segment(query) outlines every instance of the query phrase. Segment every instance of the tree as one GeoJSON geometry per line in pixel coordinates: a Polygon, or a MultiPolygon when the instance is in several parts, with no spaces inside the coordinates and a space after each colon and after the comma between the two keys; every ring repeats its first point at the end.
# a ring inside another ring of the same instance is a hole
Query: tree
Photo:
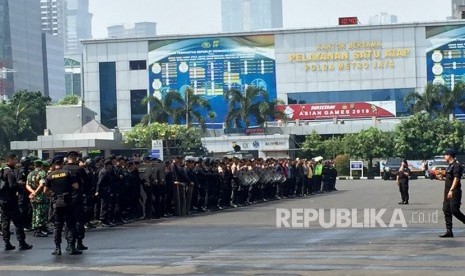
{"type": "Polygon", "coordinates": [[[394,132],[394,150],[396,155],[400,157],[404,157],[408,159],[426,159],[442,152],[447,148],[453,148],[460,152],[465,150],[464,146],[465,128],[462,122],[454,119],[450,121],[444,117],[437,118],[432,120],[428,114],[424,113],[420,113],[412,116],[407,120],[402,121],[396,128],[394,132]]]}
{"type": "Polygon", "coordinates": [[[323,145],[323,138],[314,130],[312,130],[312,133],[306,136],[304,141],[302,145],[302,149],[304,150],[304,154],[309,158],[315,157],[317,156],[324,155],[325,153],[323,145]]]}
{"type": "Polygon", "coordinates": [[[126,142],[138,148],[145,148],[150,149],[152,140],[156,140],[160,139],[164,141],[166,154],[169,159],[172,154],[182,154],[189,149],[198,148],[202,147],[201,140],[201,131],[197,128],[188,128],[183,125],[172,125],[165,123],[159,123],[155,122],[147,125],[142,124],[138,124],[130,131],[125,133],[124,136],[126,142]]]}
{"type": "Polygon", "coordinates": [[[142,123],[146,123],[155,122],[180,124],[187,121],[188,127],[194,122],[198,122],[201,127],[205,127],[205,116],[202,115],[204,110],[210,111],[211,107],[208,100],[199,95],[196,95],[191,87],[187,87],[184,91],[184,97],[177,91],[169,91],[162,99],[152,96],[145,97],[142,101],[142,105],[150,104],[150,113],[143,118],[142,123]]]}
{"type": "Polygon", "coordinates": [[[382,157],[387,157],[392,155],[392,133],[380,131],[379,129],[372,127],[361,131],[358,133],[346,135],[343,139],[345,147],[345,152],[352,158],[360,158],[364,160],[368,161],[368,166],[370,170],[373,166],[373,158],[382,157]]]}
{"type": "Polygon", "coordinates": [[[409,106],[410,111],[414,114],[422,111],[430,114],[433,116],[438,116],[440,112],[440,101],[439,97],[440,93],[440,89],[443,89],[443,87],[438,85],[434,85],[429,82],[422,93],[416,92],[418,91],[413,91],[407,94],[404,98],[404,103],[409,106]]]}
{"type": "Polygon", "coordinates": [[[79,104],[80,98],[78,96],[74,95],[68,95],[58,101],[57,105],[75,105],[79,104]]]}
{"type": "Polygon", "coordinates": [[[341,138],[342,137],[332,137],[323,141],[322,146],[324,154],[323,157],[329,159],[334,159],[337,155],[344,154],[343,142],[341,138]]]}
{"type": "MultiPolygon", "coordinates": [[[[205,126],[205,119],[202,114],[202,110],[211,111],[212,108],[208,100],[201,96],[195,94],[193,89],[189,86],[185,91],[184,104],[184,108],[182,111],[183,115],[187,113],[186,120],[188,120],[187,125],[190,126],[193,120],[194,121],[198,122],[203,129],[205,126]]],[[[206,113],[211,119],[210,114],[206,113]]],[[[216,112],[215,115],[216,118],[216,112]]]]}
{"type": "Polygon", "coordinates": [[[51,103],[51,99],[47,96],[42,95],[41,92],[30,92],[23,90],[24,91],[19,91],[14,94],[9,103],[9,114],[13,117],[15,124],[16,135],[14,135],[13,140],[19,140],[24,141],[36,139],[38,135],[43,133],[43,131],[46,127],[46,106],[51,103]]]}
{"type": "Polygon", "coordinates": [[[269,96],[267,92],[261,88],[252,85],[247,87],[243,95],[238,89],[231,89],[227,91],[224,96],[228,106],[227,118],[225,122],[227,128],[232,128],[249,127],[251,123],[251,117],[254,118],[258,125],[262,125],[274,111],[270,108],[269,96]]]}
{"type": "Polygon", "coordinates": [[[412,113],[425,112],[431,115],[432,118],[441,117],[448,117],[450,114],[454,114],[455,108],[458,107],[465,110],[465,83],[460,82],[455,85],[453,90],[449,89],[446,85],[436,85],[429,83],[427,85],[422,93],[414,91],[405,95],[404,102],[409,106],[412,113]]]}
{"type": "Polygon", "coordinates": [[[162,99],[160,99],[152,95],[146,97],[142,100],[142,104],[145,105],[149,104],[150,107],[149,112],[142,120],[142,124],[149,124],[153,122],[164,123],[172,122],[175,123],[180,122],[181,118],[181,113],[183,102],[184,102],[180,94],[176,91],[168,91],[162,99]]]}
{"type": "Polygon", "coordinates": [[[40,133],[41,135],[46,127],[46,107],[52,100],[48,97],[43,95],[39,92],[31,92],[23,90],[15,93],[9,101],[2,101],[0,104],[0,152],[3,153],[9,149],[10,142],[17,140],[22,141],[35,140],[40,133]]]}
{"type": "Polygon", "coordinates": [[[457,107],[463,110],[465,110],[465,84],[462,82],[460,82],[454,85],[454,89],[450,90],[451,89],[444,90],[444,94],[440,95],[440,101],[442,105],[442,111],[443,109],[442,115],[447,117],[451,114],[454,114],[455,108],[457,107]]]}

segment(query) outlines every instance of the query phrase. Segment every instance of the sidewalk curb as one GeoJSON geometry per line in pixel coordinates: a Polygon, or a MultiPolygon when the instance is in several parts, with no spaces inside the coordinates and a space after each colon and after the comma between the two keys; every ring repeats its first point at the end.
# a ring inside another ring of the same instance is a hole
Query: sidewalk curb
{"type": "MultiPolygon", "coordinates": [[[[382,180],[382,177],[380,176],[370,176],[366,177],[354,176],[353,177],[347,176],[340,176],[342,177],[337,177],[337,180],[382,180]]],[[[424,176],[413,176],[409,179],[426,179],[426,177],[424,176]]]]}

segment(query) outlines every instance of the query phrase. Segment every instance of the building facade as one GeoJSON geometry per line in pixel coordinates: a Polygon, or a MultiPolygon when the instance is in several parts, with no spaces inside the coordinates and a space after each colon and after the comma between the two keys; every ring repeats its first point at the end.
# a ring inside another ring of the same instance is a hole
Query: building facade
{"type": "Polygon", "coordinates": [[[88,39],[92,38],[92,15],[89,11],[89,0],[67,0],[67,41],[65,51],[66,54],[78,54],[82,53],[82,46],[80,40],[84,39],[88,39]]]}
{"type": "Polygon", "coordinates": [[[114,25],[107,27],[108,38],[135,38],[148,37],[152,37],[156,35],[156,22],[136,22],[132,28],[128,28],[123,25],[114,25]]]}
{"type": "Polygon", "coordinates": [[[282,28],[283,26],[282,0],[222,0],[221,4],[222,26],[222,32],[243,32],[282,28]]]}
{"type": "Polygon", "coordinates": [[[16,90],[44,91],[44,76],[43,67],[42,40],[40,2],[35,0],[0,0],[0,48],[0,68],[4,68],[0,81],[0,94],[11,96],[16,90]]]}
{"type": "MultiPolygon", "coordinates": [[[[397,118],[407,115],[409,111],[403,100],[406,94],[413,91],[422,91],[428,82],[445,84],[452,88],[465,74],[465,69],[458,65],[465,62],[464,46],[460,41],[465,38],[465,25],[458,22],[400,24],[368,26],[347,26],[298,30],[278,30],[238,34],[182,36],[164,36],[149,38],[94,40],[84,41],[84,96],[86,105],[97,113],[96,118],[109,128],[130,129],[147,111],[147,106],[141,106],[140,100],[149,94],[163,99],[167,91],[176,90],[182,94],[190,86],[197,95],[201,95],[209,101],[218,116],[211,122],[221,124],[226,118],[226,101],[223,93],[231,88],[243,91],[252,85],[263,88],[270,94],[270,101],[277,98],[287,103],[280,107],[295,127],[301,126],[317,128],[323,133],[340,133],[346,131],[358,131],[363,128],[376,125],[387,131],[394,127],[397,118]],[[337,120],[346,120],[344,125],[337,124],[337,120]]],[[[295,129],[286,133],[304,133],[300,130],[295,129]]]]}
{"type": "Polygon", "coordinates": [[[452,10],[452,19],[465,19],[465,0],[452,0],[451,6],[452,10]]]}
{"type": "Polygon", "coordinates": [[[66,0],[40,0],[41,10],[41,20],[42,30],[47,33],[49,33],[53,35],[60,36],[66,41],[66,0]]]}

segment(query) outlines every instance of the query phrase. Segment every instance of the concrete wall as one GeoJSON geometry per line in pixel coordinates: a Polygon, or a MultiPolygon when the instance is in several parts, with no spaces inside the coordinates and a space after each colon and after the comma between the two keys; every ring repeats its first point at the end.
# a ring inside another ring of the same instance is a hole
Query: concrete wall
{"type": "Polygon", "coordinates": [[[73,133],[80,128],[85,124],[92,120],[95,116],[95,112],[87,108],[80,105],[73,105],[71,106],[47,106],[46,112],[47,124],[47,128],[51,133],[52,135],[73,133]]]}

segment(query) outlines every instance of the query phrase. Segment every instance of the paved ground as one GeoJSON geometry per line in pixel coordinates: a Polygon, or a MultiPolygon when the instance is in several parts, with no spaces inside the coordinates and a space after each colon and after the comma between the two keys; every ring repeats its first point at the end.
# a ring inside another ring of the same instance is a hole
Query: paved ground
{"type": "Polygon", "coordinates": [[[82,256],[67,256],[55,257],[50,255],[54,245],[51,238],[28,238],[35,248],[28,252],[0,252],[0,275],[177,275],[403,275],[463,275],[465,268],[465,226],[457,224],[455,230],[456,238],[444,240],[436,236],[444,231],[441,207],[443,183],[427,180],[415,180],[411,182],[411,205],[398,205],[399,194],[394,181],[372,180],[341,180],[338,184],[339,192],[308,197],[275,201],[221,212],[191,217],[146,221],[116,228],[97,229],[88,233],[86,243],[91,249],[82,256]],[[400,213],[405,218],[406,228],[398,222],[395,227],[341,228],[322,228],[318,222],[311,222],[307,228],[276,228],[277,208],[326,208],[325,221],[331,223],[330,208],[358,209],[356,222],[370,226],[370,213],[364,214],[363,208],[373,208],[376,214],[386,209],[382,219],[388,225],[394,213],[399,220],[400,213]]]}

